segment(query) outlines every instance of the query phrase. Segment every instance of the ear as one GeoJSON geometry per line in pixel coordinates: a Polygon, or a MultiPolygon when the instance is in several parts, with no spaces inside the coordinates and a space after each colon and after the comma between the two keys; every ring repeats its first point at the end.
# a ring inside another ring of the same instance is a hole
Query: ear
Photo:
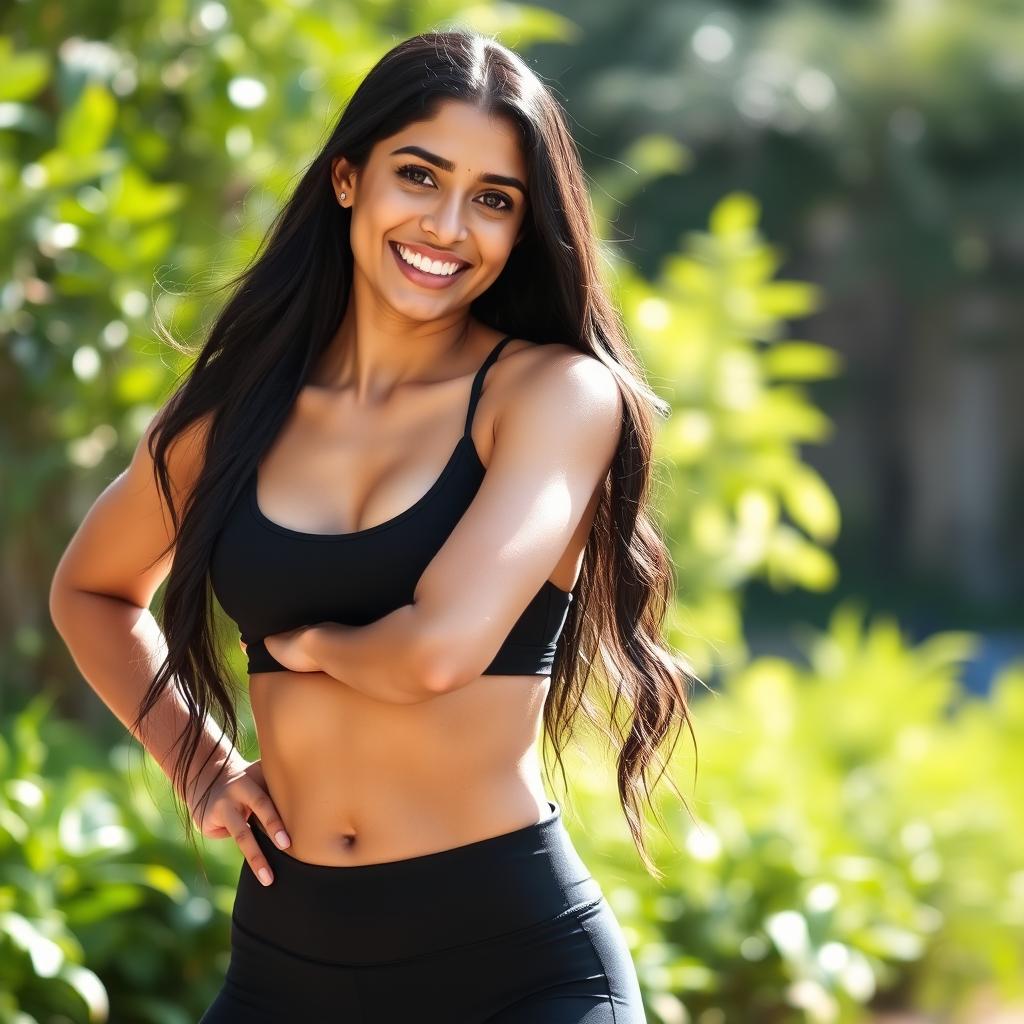
{"type": "Polygon", "coordinates": [[[331,182],[336,201],[340,192],[346,192],[346,199],[342,201],[343,205],[350,205],[355,193],[354,187],[357,175],[357,171],[346,157],[339,157],[332,163],[331,182]]]}

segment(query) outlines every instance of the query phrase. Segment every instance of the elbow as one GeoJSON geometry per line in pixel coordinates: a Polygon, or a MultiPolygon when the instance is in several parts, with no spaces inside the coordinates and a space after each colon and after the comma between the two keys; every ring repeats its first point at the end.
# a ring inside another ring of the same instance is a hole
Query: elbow
{"type": "Polygon", "coordinates": [[[61,634],[61,624],[68,613],[69,600],[75,594],[75,588],[72,584],[67,566],[66,550],[54,568],[50,583],[48,594],[48,608],[50,619],[57,632],[61,634]]]}
{"type": "Polygon", "coordinates": [[[48,609],[51,622],[57,632],[61,635],[61,621],[68,591],[65,585],[60,582],[58,573],[51,582],[48,597],[48,609]]]}
{"type": "Polygon", "coordinates": [[[457,647],[441,630],[424,627],[419,632],[418,642],[414,645],[414,663],[411,673],[417,681],[425,699],[431,699],[459,688],[462,674],[455,662],[457,647]]]}
{"type": "Polygon", "coordinates": [[[423,662],[425,670],[421,675],[423,687],[429,698],[451,693],[460,689],[477,679],[483,670],[469,665],[466,661],[466,653],[457,645],[453,645],[443,652],[438,653],[423,662]]]}
{"type": "Polygon", "coordinates": [[[421,690],[427,700],[446,694],[458,688],[458,678],[447,661],[439,658],[422,658],[418,665],[416,675],[421,690]]]}

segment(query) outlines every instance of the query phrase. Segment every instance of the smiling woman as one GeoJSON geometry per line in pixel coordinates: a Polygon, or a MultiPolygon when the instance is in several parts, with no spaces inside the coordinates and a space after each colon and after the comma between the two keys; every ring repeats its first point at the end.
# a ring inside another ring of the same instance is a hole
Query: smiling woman
{"type": "Polygon", "coordinates": [[[394,48],[367,75],[279,215],[259,256],[242,275],[189,374],[141,438],[131,464],[92,507],[58,567],[50,606],[91,685],[159,760],[204,836],[234,839],[244,855],[233,909],[230,968],[202,1024],[296,1020],[526,1024],[634,1024],[645,1019],[639,985],[624,935],[543,784],[537,739],[560,747],[580,709],[609,734],[596,709],[629,705],[633,717],[616,765],[620,799],[639,854],[650,872],[639,806],[659,747],[689,720],[686,693],[694,678],[660,635],[673,574],[648,506],[654,414],[667,409],[647,385],[603,286],[581,165],[557,101],[515,52],[471,31],[417,35],[394,48]],[[213,630],[214,598],[240,630],[261,757],[250,763],[238,755],[233,689],[213,630]],[[161,633],[147,607],[165,578],[161,633]],[[586,690],[607,686],[607,702],[586,690]]]}

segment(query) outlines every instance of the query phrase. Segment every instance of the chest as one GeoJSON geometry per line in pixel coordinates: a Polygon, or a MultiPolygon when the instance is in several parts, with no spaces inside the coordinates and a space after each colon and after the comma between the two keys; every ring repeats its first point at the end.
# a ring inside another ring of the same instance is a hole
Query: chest
{"type": "Polygon", "coordinates": [[[324,619],[362,626],[412,601],[420,576],[456,526],[475,496],[483,477],[483,466],[460,446],[431,488],[411,507],[384,523],[349,534],[308,534],[285,527],[263,516],[257,500],[256,474],[252,473],[226,516],[211,553],[210,580],[214,593],[224,610],[238,625],[244,642],[324,619]]]}

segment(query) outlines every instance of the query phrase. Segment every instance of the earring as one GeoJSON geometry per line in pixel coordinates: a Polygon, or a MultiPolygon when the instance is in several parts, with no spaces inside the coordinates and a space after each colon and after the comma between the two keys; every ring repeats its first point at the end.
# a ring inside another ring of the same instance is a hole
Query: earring
{"type": "Polygon", "coordinates": [[[347,193],[343,191],[341,192],[340,192],[338,196],[339,202],[345,199],[347,194],[347,193]]]}

